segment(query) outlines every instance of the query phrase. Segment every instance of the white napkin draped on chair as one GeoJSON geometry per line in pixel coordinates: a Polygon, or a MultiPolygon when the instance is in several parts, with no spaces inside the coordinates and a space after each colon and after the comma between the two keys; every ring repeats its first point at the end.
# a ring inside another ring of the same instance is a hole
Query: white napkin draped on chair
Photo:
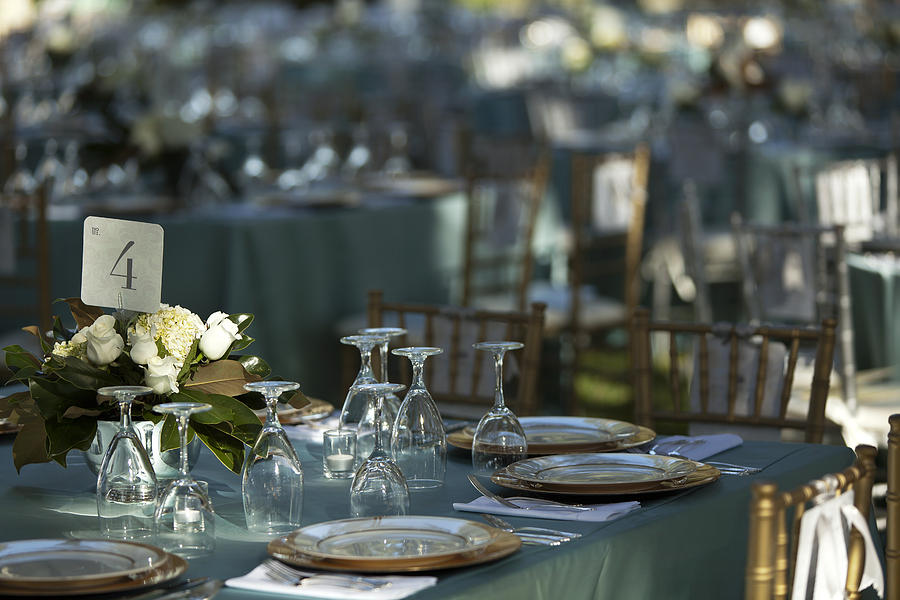
{"type": "Polygon", "coordinates": [[[437,578],[430,576],[376,576],[391,584],[384,587],[368,590],[356,590],[341,586],[333,586],[322,583],[308,586],[284,583],[273,580],[267,576],[265,566],[260,565],[244,576],[230,579],[225,582],[228,587],[293,596],[297,597],[350,600],[356,599],[375,600],[399,600],[437,583],[437,578]]]}
{"type": "Polygon", "coordinates": [[[880,598],[884,591],[884,580],[880,562],[872,540],[868,524],[853,504],[854,492],[850,490],[807,510],[801,519],[792,595],[792,600],[843,600],[845,596],[845,587],[848,568],[848,548],[850,528],[856,529],[862,536],[865,547],[863,575],[860,586],[861,591],[873,585],[880,598]],[[813,588],[811,596],[807,587],[811,584],[813,588]]]}

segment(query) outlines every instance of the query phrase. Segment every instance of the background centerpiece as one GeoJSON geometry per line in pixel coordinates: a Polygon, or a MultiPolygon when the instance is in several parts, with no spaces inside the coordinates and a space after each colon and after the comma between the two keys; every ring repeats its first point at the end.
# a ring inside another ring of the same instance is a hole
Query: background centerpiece
{"type": "MultiPolygon", "coordinates": [[[[56,316],[51,331],[44,335],[35,327],[25,328],[39,338],[44,356],[40,359],[17,345],[5,347],[7,365],[14,371],[13,379],[26,385],[28,389],[0,399],[0,416],[22,425],[13,445],[13,458],[18,471],[26,464],[53,461],[65,466],[68,453],[73,450],[87,451],[97,436],[98,422],[118,420],[119,409],[111,397],[97,395],[98,388],[117,385],[147,385],[155,393],[135,399],[132,411],[134,419],[162,423],[158,441],[160,452],[179,447],[175,420],[152,412],[153,405],[177,401],[210,403],[212,410],[191,416],[189,437],[198,437],[228,469],[239,474],[244,460],[245,446],[254,442],[262,426],[253,410],[264,407],[262,396],[245,392],[243,385],[270,376],[269,364],[257,356],[237,354],[254,341],[244,332],[254,319],[251,314],[214,313],[205,321],[185,307],[162,305],[153,314],[122,311],[107,315],[102,308],[85,305],[79,298],[66,299],[78,329],[69,331],[56,316]]],[[[298,392],[290,402],[301,407],[307,400],[298,392]]]]}

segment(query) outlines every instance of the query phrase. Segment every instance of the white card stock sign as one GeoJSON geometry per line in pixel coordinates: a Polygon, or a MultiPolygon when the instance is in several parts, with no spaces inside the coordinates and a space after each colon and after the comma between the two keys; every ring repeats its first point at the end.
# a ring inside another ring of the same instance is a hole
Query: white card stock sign
{"type": "Polygon", "coordinates": [[[161,225],[90,216],[84,220],[81,300],[88,305],[152,313],[160,308],[163,252],[163,230],[161,225]]]}

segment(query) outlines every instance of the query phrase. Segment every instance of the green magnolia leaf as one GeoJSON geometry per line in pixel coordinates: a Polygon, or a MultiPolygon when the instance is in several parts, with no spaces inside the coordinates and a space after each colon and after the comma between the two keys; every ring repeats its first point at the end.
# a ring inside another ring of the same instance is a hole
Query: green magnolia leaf
{"type": "Polygon", "coordinates": [[[253,381],[258,381],[261,377],[248,373],[240,362],[232,360],[219,360],[199,367],[192,377],[184,385],[184,389],[199,391],[212,394],[219,394],[231,397],[245,393],[244,384],[253,381]]]}
{"type": "Polygon", "coordinates": [[[245,451],[243,442],[222,429],[217,425],[197,423],[193,423],[192,426],[203,443],[207,446],[226,468],[237,474],[241,472],[245,451]]]}
{"type": "MultiPolygon", "coordinates": [[[[108,371],[97,368],[87,362],[75,357],[67,356],[69,357],[61,357],[65,365],[63,368],[55,368],[55,372],[64,380],[81,389],[86,390],[96,390],[104,386],[119,385],[123,383],[121,379],[115,376],[108,371]]],[[[56,362],[54,359],[53,363],[55,366],[56,362]]]]}
{"type": "MultiPolygon", "coordinates": [[[[176,418],[172,415],[165,415],[165,419],[160,436],[160,440],[162,451],[165,451],[180,447],[180,443],[176,418]]],[[[193,431],[189,429],[188,442],[193,438],[193,431]]]]}
{"type": "Polygon", "coordinates": [[[21,406],[25,403],[32,403],[29,391],[22,391],[0,398],[0,419],[11,419],[16,422],[15,417],[19,414],[21,406]]]}
{"type": "Polygon", "coordinates": [[[66,328],[58,316],[54,316],[51,330],[55,339],[58,341],[69,341],[74,335],[74,333],[66,328]]]}
{"type": "Polygon", "coordinates": [[[197,357],[199,344],[199,340],[195,339],[188,353],[181,369],[176,379],[180,382],[189,377],[192,365],[197,357]]]}
{"type": "Polygon", "coordinates": [[[216,394],[208,394],[192,390],[184,390],[171,396],[172,401],[202,402],[212,405],[211,410],[192,415],[191,420],[192,425],[197,424],[214,425],[243,441],[247,445],[253,444],[261,429],[261,423],[255,413],[240,401],[228,396],[216,394]]]}
{"type": "Polygon", "coordinates": [[[89,417],[81,417],[79,418],[60,422],[53,420],[48,420],[44,422],[48,442],[47,449],[48,455],[59,462],[62,466],[66,466],[65,461],[65,455],[72,449],[87,450],[95,438],[97,425],[97,420],[89,417]]]}
{"type": "MultiPolygon", "coordinates": [[[[63,416],[69,407],[74,406],[91,409],[97,408],[96,392],[74,388],[65,382],[34,378],[28,383],[31,396],[34,401],[41,416],[44,420],[58,422],[63,416]]],[[[68,419],[66,423],[72,423],[68,419]]]]}
{"type": "Polygon", "coordinates": [[[250,355],[246,355],[244,356],[234,357],[234,359],[241,363],[245,370],[261,379],[265,379],[271,375],[271,368],[262,358],[250,355]]]}
{"type": "Polygon", "coordinates": [[[15,468],[19,474],[22,468],[28,464],[50,462],[50,457],[47,450],[47,434],[43,422],[40,418],[34,417],[23,422],[23,427],[18,433],[13,443],[12,451],[15,468]]]}
{"type": "Polygon", "coordinates": [[[51,354],[53,347],[53,345],[49,343],[46,337],[42,335],[38,326],[31,326],[23,327],[21,330],[35,336],[39,340],[43,354],[46,356],[51,354]]]}
{"type": "Polygon", "coordinates": [[[85,305],[80,298],[70,297],[62,300],[69,306],[72,315],[79,329],[91,326],[97,318],[106,313],[101,307],[85,305]]]}
{"type": "Polygon", "coordinates": [[[237,340],[230,346],[226,356],[230,356],[232,353],[237,352],[244,349],[256,340],[248,335],[244,334],[241,339],[237,340]]]}
{"type": "Polygon", "coordinates": [[[32,368],[39,369],[42,365],[41,360],[36,357],[25,349],[18,345],[11,345],[3,348],[6,354],[6,366],[12,369],[32,368]]]}
{"type": "Polygon", "coordinates": [[[238,333],[243,333],[247,329],[254,319],[254,315],[250,313],[234,313],[236,314],[229,315],[228,319],[235,323],[238,327],[238,333]]]}

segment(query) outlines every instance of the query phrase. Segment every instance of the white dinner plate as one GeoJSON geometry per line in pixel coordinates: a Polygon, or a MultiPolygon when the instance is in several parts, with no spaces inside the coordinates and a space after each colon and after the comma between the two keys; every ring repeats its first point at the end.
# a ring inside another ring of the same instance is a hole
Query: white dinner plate
{"type": "Polygon", "coordinates": [[[36,539],[0,543],[0,584],[62,584],[75,585],[125,577],[134,577],[157,568],[167,562],[169,554],[152,546],[132,542],[99,540],[36,539]]]}

